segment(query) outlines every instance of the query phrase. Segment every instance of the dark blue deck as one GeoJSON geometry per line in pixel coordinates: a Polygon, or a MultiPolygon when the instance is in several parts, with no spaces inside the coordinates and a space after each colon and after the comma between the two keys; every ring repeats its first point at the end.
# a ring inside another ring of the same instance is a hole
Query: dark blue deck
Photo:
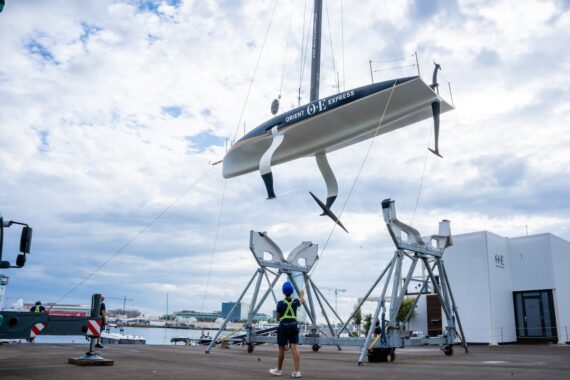
{"type": "Polygon", "coordinates": [[[385,90],[395,85],[401,84],[417,78],[419,76],[411,76],[372,84],[349,90],[321,99],[312,102],[296,108],[270,119],[252,130],[242,137],[238,142],[242,142],[265,134],[271,130],[276,125],[278,130],[299,122],[310,118],[319,114],[336,108],[385,90]]]}

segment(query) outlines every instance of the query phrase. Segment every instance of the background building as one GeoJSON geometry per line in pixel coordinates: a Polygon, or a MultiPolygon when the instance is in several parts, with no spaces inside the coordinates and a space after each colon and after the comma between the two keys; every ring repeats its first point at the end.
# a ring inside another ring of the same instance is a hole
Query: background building
{"type": "MultiPolygon", "coordinates": [[[[468,342],[495,344],[534,340],[547,340],[560,343],[569,343],[570,315],[570,278],[567,273],[570,268],[570,242],[549,233],[511,238],[504,237],[485,231],[453,236],[454,245],[446,250],[444,258],[449,278],[468,342]]],[[[408,329],[418,330],[430,335],[440,334],[445,323],[437,297],[428,295],[421,297],[416,310],[418,314],[408,329]]]]}
{"type": "MultiPolygon", "coordinates": [[[[240,302],[235,309],[231,315],[230,321],[234,322],[247,319],[249,308],[249,303],[240,302]]],[[[222,307],[221,314],[222,318],[226,318],[229,314],[231,310],[236,304],[235,302],[223,302],[222,307]]]]}
{"type": "Polygon", "coordinates": [[[201,312],[189,310],[184,310],[182,311],[178,311],[173,313],[174,317],[178,317],[184,319],[189,319],[194,318],[198,321],[213,322],[217,319],[221,317],[221,313],[217,311],[213,312],[201,312]]]}

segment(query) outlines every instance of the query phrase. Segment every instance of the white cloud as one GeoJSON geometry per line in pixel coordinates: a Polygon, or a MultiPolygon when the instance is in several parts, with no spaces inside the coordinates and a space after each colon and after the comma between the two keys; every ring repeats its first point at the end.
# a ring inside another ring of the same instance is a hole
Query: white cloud
{"type": "MultiPolygon", "coordinates": [[[[258,173],[228,180],[214,258],[210,265],[224,183],[219,165],[185,195],[178,198],[225,153],[219,141],[241,136],[244,121],[248,130],[269,117],[269,103],[279,94],[290,12],[294,11],[283,81],[281,112],[297,104],[304,10],[293,2],[278,6],[241,124],[237,125],[273,7],[273,1],[221,4],[215,1],[183,1],[178,7],[161,2],[154,12],[138,10],[130,1],[81,2],[10,2],[0,16],[0,166],[3,176],[0,213],[6,218],[29,222],[34,228],[34,245],[25,270],[12,270],[8,296],[55,301],[144,230],[142,234],[67,299],[86,304],[93,291],[136,299],[131,305],[155,314],[161,312],[168,292],[172,309],[200,309],[211,268],[206,309],[220,309],[220,302],[236,298],[257,266],[248,249],[249,229],[264,230],[287,252],[306,239],[324,246],[333,226],[329,219],[320,216],[308,190],[322,196],[326,189],[313,159],[307,158],[275,167],[276,191],[287,195],[268,202],[258,173]],[[177,117],[164,111],[171,106],[180,111],[177,117]]],[[[486,230],[509,236],[549,231],[570,240],[567,222],[570,211],[565,201],[569,176],[568,97],[570,56],[562,47],[569,44],[570,15],[556,1],[444,3],[429,12],[406,0],[380,6],[375,2],[344,2],[344,48],[340,42],[340,3],[328,3],[337,73],[347,87],[369,83],[369,60],[389,60],[418,51],[423,78],[430,82],[432,58],[442,63],[442,92],[447,93],[446,79],[451,81],[457,109],[442,116],[441,150],[446,159],[426,156],[426,144],[433,145],[427,121],[376,139],[342,217],[350,233],[336,229],[314,275],[321,285],[349,289],[338,302],[346,313],[390,258],[393,250],[379,211],[382,198],[395,197],[401,219],[413,222],[424,233],[434,233],[439,219],[451,219],[454,233],[486,230]],[[427,162],[421,196],[415,208],[424,162],[427,162]]],[[[340,212],[369,146],[368,141],[329,155],[341,189],[335,208],[340,212]]],[[[337,78],[331,62],[328,24],[325,19],[321,96],[334,93],[337,78]]],[[[11,231],[3,253],[14,261],[17,235],[11,231]]],[[[308,63],[304,69],[303,102],[307,100],[308,63]]],[[[396,72],[414,76],[414,67],[396,72]]],[[[375,79],[394,74],[377,71],[375,79]]]]}

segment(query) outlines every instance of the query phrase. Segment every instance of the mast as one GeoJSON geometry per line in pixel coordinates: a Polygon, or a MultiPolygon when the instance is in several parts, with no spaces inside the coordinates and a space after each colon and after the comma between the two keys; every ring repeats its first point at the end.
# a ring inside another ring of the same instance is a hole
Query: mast
{"type": "Polygon", "coordinates": [[[314,7],[313,29],[312,48],[311,75],[310,92],[310,102],[319,99],[320,64],[321,48],[321,35],[322,13],[322,0],[314,0],[314,7]]]}

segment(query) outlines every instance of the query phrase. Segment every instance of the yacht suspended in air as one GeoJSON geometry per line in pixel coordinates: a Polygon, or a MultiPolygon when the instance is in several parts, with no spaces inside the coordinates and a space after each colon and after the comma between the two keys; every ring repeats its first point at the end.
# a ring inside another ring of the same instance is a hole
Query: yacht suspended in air
{"type": "MultiPolygon", "coordinates": [[[[294,109],[273,117],[252,130],[232,145],[223,160],[223,178],[231,178],[259,170],[266,188],[268,199],[275,197],[271,167],[303,157],[314,156],[327,188],[327,196],[326,203],[311,193],[313,197],[327,215],[345,229],[330,209],[339,193],[336,179],[327,159],[328,153],[430,118],[434,118],[434,148],[429,150],[439,156],[439,115],[455,108],[439,95],[437,77],[440,66],[436,63],[431,86],[427,84],[418,76],[401,77],[348,90],[323,98],[319,98],[322,0],[314,0],[313,38],[311,72],[310,102],[294,109]]],[[[272,112],[276,115],[278,108],[278,100],[272,103],[272,112]]]]}

